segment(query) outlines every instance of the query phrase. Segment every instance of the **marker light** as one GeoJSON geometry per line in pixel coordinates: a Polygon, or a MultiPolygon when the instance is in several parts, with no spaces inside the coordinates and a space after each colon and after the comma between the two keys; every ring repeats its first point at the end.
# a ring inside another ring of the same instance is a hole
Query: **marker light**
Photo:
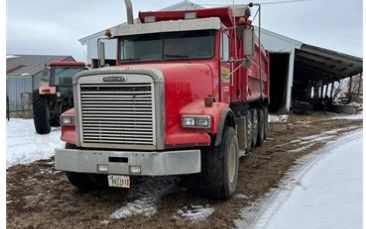
{"type": "Polygon", "coordinates": [[[185,19],[196,19],[197,17],[197,16],[196,12],[188,12],[186,13],[185,14],[185,19]]]}
{"type": "Polygon", "coordinates": [[[239,24],[241,25],[245,24],[247,20],[246,19],[245,17],[240,17],[239,20],[239,24]]]}
{"type": "Polygon", "coordinates": [[[106,164],[97,164],[97,171],[100,172],[108,172],[109,168],[110,167],[106,164]]]}
{"type": "Polygon", "coordinates": [[[139,166],[134,166],[130,165],[129,168],[130,173],[133,174],[141,174],[141,167],[139,166]]]}
{"type": "Polygon", "coordinates": [[[144,18],[144,22],[147,23],[155,22],[155,16],[147,16],[144,18]]]}

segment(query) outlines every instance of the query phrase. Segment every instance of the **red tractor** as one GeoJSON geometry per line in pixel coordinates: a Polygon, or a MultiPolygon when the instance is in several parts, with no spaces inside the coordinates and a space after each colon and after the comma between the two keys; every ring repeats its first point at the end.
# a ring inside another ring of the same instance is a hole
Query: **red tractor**
{"type": "Polygon", "coordinates": [[[45,67],[44,73],[47,77],[46,81],[41,82],[42,85],[37,89],[33,89],[33,114],[35,127],[37,134],[49,134],[51,126],[60,126],[59,118],[61,113],[73,107],[73,92],[72,81],[75,74],[85,70],[85,63],[72,61],[57,61],[48,63],[45,67]]]}
{"type": "MultiPolygon", "coordinates": [[[[130,188],[130,176],[156,176],[181,175],[191,180],[202,189],[201,193],[214,198],[227,199],[234,194],[238,180],[239,158],[252,149],[263,144],[266,135],[269,98],[269,58],[260,41],[260,31],[257,37],[250,19],[250,8],[256,4],[181,11],[139,12],[139,23],[134,23],[130,1],[128,1],[128,24],[117,27],[113,34],[106,30],[106,36],[117,41],[118,47],[117,66],[84,71],[78,74],[73,84],[75,100],[74,107],[61,115],[61,138],[66,144],[65,149],[55,149],[55,166],[57,170],[65,171],[69,181],[79,189],[89,189],[107,186],[130,188]]],[[[103,42],[99,46],[100,53],[104,53],[103,42]]],[[[104,63],[103,55],[100,55],[100,63],[104,63]]]]}

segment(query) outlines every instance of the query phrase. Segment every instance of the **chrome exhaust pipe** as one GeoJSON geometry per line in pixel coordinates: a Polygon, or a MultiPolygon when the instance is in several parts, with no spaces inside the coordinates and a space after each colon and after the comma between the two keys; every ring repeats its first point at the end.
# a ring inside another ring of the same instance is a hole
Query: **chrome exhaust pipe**
{"type": "Polygon", "coordinates": [[[133,24],[133,11],[132,4],[131,0],[125,0],[126,10],[127,16],[127,20],[128,24],[133,24]]]}

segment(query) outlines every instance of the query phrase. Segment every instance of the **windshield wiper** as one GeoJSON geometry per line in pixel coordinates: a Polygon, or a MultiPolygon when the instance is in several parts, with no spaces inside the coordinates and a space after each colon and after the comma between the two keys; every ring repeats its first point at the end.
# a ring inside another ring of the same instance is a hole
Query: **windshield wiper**
{"type": "Polygon", "coordinates": [[[133,61],[140,60],[140,58],[129,58],[125,59],[121,59],[121,61],[133,61]]]}
{"type": "Polygon", "coordinates": [[[184,55],[164,55],[164,57],[173,58],[187,58],[190,56],[184,55]]]}

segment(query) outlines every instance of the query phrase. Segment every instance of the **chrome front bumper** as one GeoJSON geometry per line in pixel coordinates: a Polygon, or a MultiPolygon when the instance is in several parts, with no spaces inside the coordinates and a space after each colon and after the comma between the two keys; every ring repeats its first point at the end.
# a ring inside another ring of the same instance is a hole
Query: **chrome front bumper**
{"type": "Polygon", "coordinates": [[[56,170],[65,171],[85,173],[128,175],[143,175],[152,176],[175,175],[199,173],[201,170],[201,153],[200,149],[192,150],[170,151],[154,152],[117,151],[84,150],[76,149],[55,149],[55,166],[56,170]],[[132,173],[130,167],[140,167],[141,173],[132,173]],[[108,171],[102,171],[98,170],[98,167],[108,168],[108,171]]]}

